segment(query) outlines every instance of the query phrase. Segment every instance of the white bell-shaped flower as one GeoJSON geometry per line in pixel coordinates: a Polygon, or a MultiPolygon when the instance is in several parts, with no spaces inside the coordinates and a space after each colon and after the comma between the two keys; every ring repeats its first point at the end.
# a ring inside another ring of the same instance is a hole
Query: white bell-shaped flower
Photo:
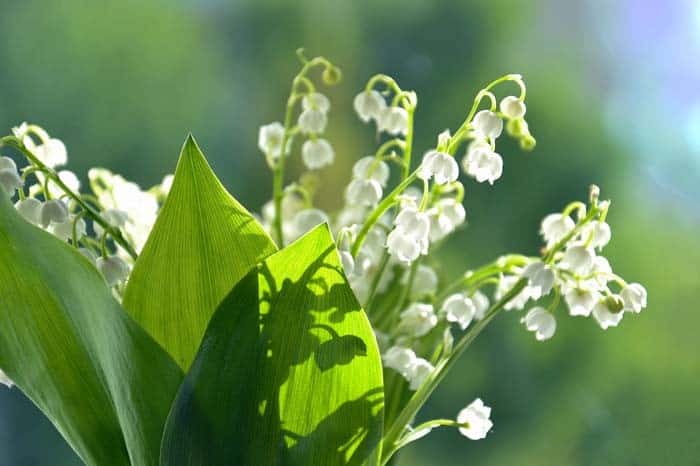
{"type": "Polygon", "coordinates": [[[317,139],[310,139],[304,142],[302,146],[302,158],[307,168],[311,170],[316,170],[333,163],[335,155],[334,151],[330,143],[325,139],[319,138],[317,139]]]}
{"type": "Polygon", "coordinates": [[[23,186],[23,182],[17,171],[9,169],[0,170],[0,185],[3,189],[6,194],[11,198],[14,196],[15,192],[23,186]]]}
{"type": "Polygon", "coordinates": [[[491,408],[485,405],[481,399],[477,398],[469,405],[458,413],[456,421],[464,426],[459,428],[460,433],[471,440],[479,440],[484,439],[493,426],[493,422],[490,420],[491,408]]]}
{"type": "Polygon", "coordinates": [[[15,207],[18,212],[24,219],[33,224],[38,225],[41,223],[41,218],[42,202],[34,198],[26,198],[15,203],[15,207]]]}
{"type": "Polygon", "coordinates": [[[435,184],[442,185],[456,181],[459,175],[459,167],[453,156],[446,153],[433,150],[427,152],[424,156],[422,163],[418,170],[418,177],[424,180],[429,180],[434,177],[435,184]]]}
{"type": "Polygon", "coordinates": [[[377,204],[381,199],[383,194],[381,185],[373,179],[366,179],[356,178],[350,182],[346,190],[345,195],[346,203],[350,205],[367,205],[372,206],[377,204]]]}
{"type": "Polygon", "coordinates": [[[353,167],[353,178],[368,178],[373,179],[379,183],[383,187],[385,187],[388,181],[390,174],[390,169],[387,163],[372,156],[367,156],[358,160],[353,167]]]}
{"type": "Polygon", "coordinates": [[[281,155],[284,136],[284,126],[278,122],[274,122],[269,124],[261,126],[259,130],[258,142],[258,146],[263,153],[274,159],[278,159],[281,155]]]}
{"type": "Polygon", "coordinates": [[[477,321],[483,319],[490,306],[489,298],[482,292],[477,290],[470,297],[475,307],[475,313],[474,317],[477,321]]]}
{"type": "Polygon", "coordinates": [[[503,128],[503,122],[497,114],[489,110],[482,110],[475,115],[472,121],[472,129],[483,137],[492,139],[492,140],[497,138],[501,135],[503,128]]]}
{"type": "Polygon", "coordinates": [[[428,237],[430,226],[430,222],[428,214],[419,210],[414,205],[402,208],[394,222],[397,228],[401,229],[419,239],[423,239],[428,237]]]}
{"type": "Polygon", "coordinates": [[[537,299],[548,294],[551,290],[555,281],[555,274],[551,267],[547,266],[543,262],[538,260],[527,265],[523,271],[522,276],[529,279],[529,287],[531,291],[531,295],[533,299],[537,299]]]}
{"type": "Polygon", "coordinates": [[[556,330],[556,320],[552,314],[542,307],[533,307],[520,321],[525,324],[527,330],[534,332],[537,340],[542,341],[546,340],[552,337],[556,330]]]}
{"type": "Polygon", "coordinates": [[[570,315],[575,316],[589,316],[593,309],[600,299],[600,295],[597,291],[585,288],[576,287],[567,291],[564,296],[570,315]]]}
{"type": "Polygon", "coordinates": [[[361,120],[366,123],[373,119],[379,121],[379,120],[387,106],[385,99],[378,91],[372,90],[360,92],[354,99],[353,105],[356,112],[361,120]]]}
{"type": "Polygon", "coordinates": [[[0,384],[4,385],[9,388],[13,388],[14,383],[1,369],[0,372],[0,384]]]}
{"type": "Polygon", "coordinates": [[[417,240],[414,236],[400,229],[396,228],[389,233],[386,241],[389,254],[404,264],[409,264],[416,260],[422,253],[423,249],[421,242],[417,240]]]}
{"type": "Polygon", "coordinates": [[[605,299],[598,302],[594,307],[592,311],[593,316],[603,330],[605,330],[611,327],[616,327],[622,319],[624,315],[623,309],[611,309],[609,299],[605,299]]]}
{"type": "Polygon", "coordinates": [[[13,159],[3,156],[1,157],[0,158],[0,171],[7,170],[17,173],[18,171],[16,164],[13,159]]]}
{"type": "Polygon", "coordinates": [[[568,247],[565,252],[560,265],[562,267],[580,275],[586,275],[591,272],[594,262],[595,255],[591,248],[585,246],[580,244],[575,244],[568,247]]]}
{"type": "Polygon", "coordinates": [[[575,228],[575,223],[568,215],[564,215],[560,213],[554,213],[546,216],[542,221],[540,231],[544,239],[549,245],[553,245],[561,240],[575,228]]]}
{"type": "MultiPolygon", "coordinates": [[[[66,147],[62,141],[55,138],[50,138],[45,143],[32,147],[27,147],[42,163],[51,168],[64,165],[67,163],[67,151],[66,147]]],[[[25,140],[25,146],[26,144],[26,138],[25,140]]]]}
{"type": "Polygon", "coordinates": [[[473,177],[479,182],[488,181],[491,185],[502,176],[503,168],[503,161],[501,156],[497,153],[493,151],[489,145],[481,142],[477,142],[470,145],[466,155],[462,161],[463,170],[469,175],[473,177]]]}
{"type": "Polygon", "coordinates": [[[523,118],[526,112],[526,106],[524,102],[517,97],[513,96],[507,96],[501,100],[500,105],[500,110],[507,118],[512,119],[518,119],[523,118]]]}
{"type": "Polygon", "coordinates": [[[422,358],[417,358],[414,362],[410,369],[408,376],[406,377],[409,382],[409,390],[416,391],[421,387],[434,371],[435,367],[426,360],[422,358]]]}
{"type": "Polygon", "coordinates": [[[323,94],[316,92],[305,95],[302,99],[302,109],[307,110],[311,109],[320,111],[326,114],[330,109],[330,102],[328,98],[323,94]]]}
{"type": "MultiPolygon", "coordinates": [[[[438,285],[438,277],[434,269],[426,265],[421,264],[416,268],[411,287],[409,298],[412,300],[416,300],[424,297],[433,295],[436,293],[438,285]]],[[[402,278],[402,284],[407,285],[411,275],[410,271],[406,271],[402,278]]]]}
{"type": "Polygon", "coordinates": [[[455,231],[456,228],[463,224],[466,218],[466,212],[464,206],[452,198],[445,198],[438,201],[435,206],[429,210],[431,222],[430,231],[430,240],[434,242],[440,240],[455,231]]]}
{"type": "Polygon", "coordinates": [[[610,226],[605,222],[595,220],[587,224],[585,229],[582,234],[583,239],[588,239],[590,236],[590,247],[594,248],[601,249],[607,245],[611,239],[611,231],[610,226]]]}
{"type": "Polygon", "coordinates": [[[379,130],[384,131],[392,135],[401,135],[406,136],[408,133],[408,113],[404,108],[391,106],[383,110],[378,122],[379,130]]]}
{"type": "Polygon", "coordinates": [[[415,352],[411,349],[398,346],[393,346],[387,350],[387,352],[382,355],[382,359],[384,367],[393,369],[404,377],[407,377],[410,373],[414,365],[417,358],[415,352]]]}
{"type": "Polygon", "coordinates": [[[437,325],[438,319],[435,313],[432,305],[423,303],[411,303],[405,310],[401,312],[400,316],[399,331],[415,337],[420,337],[426,334],[437,325]]]}
{"type": "Polygon", "coordinates": [[[627,285],[620,291],[620,295],[624,304],[624,310],[636,313],[640,313],[647,305],[647,291],[640,283],[632,283],[627,285]]]}
{"type": "Polygon", "coordinates": [[[327,117],[326,113],[319,110],[309,108],[311,109],[303,110],[299,116],[298,121],[299,130],[305,134],[320,134],[324,132],[327,124],[327,117]]]}
{"type": "Polygon", "coordinates": [[[460,293],[455,293],[457,294],[450,295],[442,304],[441,312],[447,321],[458,324],[462,330],[466,329],[474,318],[476,312],[476,308],[473,301],[460,293]]]}
{"type": "Polygon", "coordinates": [[[69,220],[69,212],[67,206],[62,200],[56,199],[51,199],[42,204],[40,217],[42,226],[46,228],[53,223],[63,223],[69,220]]]}
{"type": "Polygon", "coordinates": [[[129,273],[129,266],[124,260],[117,256],[110,256],[108,257],[101,257],[97,259],[96,264],[98,270],[100,271],[108,285],[111,287],[126,279],[129,273]]]}

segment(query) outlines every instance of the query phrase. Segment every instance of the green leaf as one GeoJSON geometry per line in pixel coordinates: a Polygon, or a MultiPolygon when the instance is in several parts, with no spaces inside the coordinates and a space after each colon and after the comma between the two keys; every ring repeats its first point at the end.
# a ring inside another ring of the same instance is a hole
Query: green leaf
{"type": "Polygon", "coordinates": [[[125,291],[123,306],[173,357],[185,371],[190,366],[208,323],[217,306],[235,284],[259,262],[276,250],[276,246],[253,216],[228,193],[213,173],[191,135],[184,144],[171,190],[145,246],[136,263],[125,291]]]}
{"type": "Polygon", "coordinates": [[[0,366],[26,395],[43,411],[86,464],[97,466],[150,466],[157,464],[163,425],[184,375],[169,355],[129,317],[115,300],[98,271],[73,248],[21,219],[4,194],[0,193],[0,366]]]}
{"type": "Polygon", "coordinates": [[[239,282],[218,308],[208,328],[197,356],[173,406],[164,434],[161,466],[221,466],[234,464],[244,466],[323,466],[377,464],[383,419],[383,387],[380,357],[371,327],[342,273],[335,245],[327,226],[323,224],[287,248],[273,255],[239,282]]]}

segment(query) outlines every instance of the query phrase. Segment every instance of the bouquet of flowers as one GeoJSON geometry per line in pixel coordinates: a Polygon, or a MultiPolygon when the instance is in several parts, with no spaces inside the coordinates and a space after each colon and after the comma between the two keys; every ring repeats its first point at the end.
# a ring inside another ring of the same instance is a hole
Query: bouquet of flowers
{"type": "Polygon", "coordinates": [[[22,123],[0,141],[10,152],[0,159],[0,382],[20,389],[46,414],[84,462],[90,465],[384,465],[396,460],[397,451],[439,427],[453,427],[470,440],[483,439],[492,428],[491,409],[479,397],[448,418],[415,423],[418,412],[456,362],[485,327],[503,310],[521,313],[517,320],[540,342],[552,338],[563,315],[590,317],[603,329],[618,325],[626,313],[639,313],[647,304],[646,289],[617,275],[601,252],[612,237],[606,219],[611,205],[593,185],[586,202],[574,201],[541,220],[542,251],[538,256],[507,254],[451,280],[443,280],[436,250],[466,222],[464,179],[495,185],[505,168],[495,144],[504,131],[526,151],[536,146],[526,120],[526,87],[521,75],[507,74],[479,90],[461,125],[438,135],[435,144],[414,161],[414,116],[419,98],[385,74],[373,75],[353,100],[358,118],[374,127],[379,142],[375,153],[356,160],[338,212],[321,211],[314,203],[320,173],[336,159],[332,143],[323,137],[332,104],[318,86],[338,84],[341,70],[324,57],[306,58],[300,50],[301,69],[293,80],[283,119],[260,127],[258,144],[273,175],[272,199],[253,215],[224,190],[191,135],[185,143],[175,173],[147,190],[106,169],[90,169],[87,187],[68,169],[66,145],[37,125],[22,123]],[[298,151],[307,170],[295,182],[286,180],[286,164],[298,151]]]}

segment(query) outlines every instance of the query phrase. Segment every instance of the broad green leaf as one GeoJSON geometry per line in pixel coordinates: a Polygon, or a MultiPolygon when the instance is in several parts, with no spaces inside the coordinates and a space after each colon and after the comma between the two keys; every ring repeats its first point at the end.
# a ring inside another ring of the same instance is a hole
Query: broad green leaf
{"type": "Polygon", "coordinates": [[[131,319],[115,300],[97,270],[73,248],[21,219],[4,194],[0,191],[0,366],[26,395],[43,411],[86,464],[97,466],[151,466],[157,463],[165,420],[184,375],[171,357],[131,319]]]}
{"type": "Polygon", "coordinates": [[[277,249],[255,218],[227,192],[210,168],[191,135],[184,144],[170,193],[143,250],[136,263],[125,291],[123,304],[128,311],[173,357],[185,371],[190,366],[208,323],[217,306],[235,284],[255,265],[277,249]]]}
{"type": "Polygon", "coordinates": [[[377,464],[383,421],[383,387],[380,357],[370,324],[352,292],[342,272],[335,246],[327,226],[323,224],[287,248],[271,256],[239,282],[218,308],[206,332],[202,345],[173,406],[163,439],[161,466],[328,466],[377,464]]]}

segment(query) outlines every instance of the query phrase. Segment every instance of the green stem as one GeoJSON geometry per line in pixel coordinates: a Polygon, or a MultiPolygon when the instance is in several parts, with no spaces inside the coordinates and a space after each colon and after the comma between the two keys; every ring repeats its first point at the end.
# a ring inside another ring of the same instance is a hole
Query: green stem
{"type": "Polygon", "coordinates": [[[527,284],[527,279],[520,279],[499,301],[493,304],[483,319],[479,321],[465,333],[455,346],[449,358],[438,364],[430,378],[412,397],[388,430],[384,438],[382,451],[388,452],[382,458],[381,465],[386,465],[396,451],[395,447],[404,431],[435,389],[439,385],[456,362],[473,341],[508,302],[520,293],[527,284]]]}

